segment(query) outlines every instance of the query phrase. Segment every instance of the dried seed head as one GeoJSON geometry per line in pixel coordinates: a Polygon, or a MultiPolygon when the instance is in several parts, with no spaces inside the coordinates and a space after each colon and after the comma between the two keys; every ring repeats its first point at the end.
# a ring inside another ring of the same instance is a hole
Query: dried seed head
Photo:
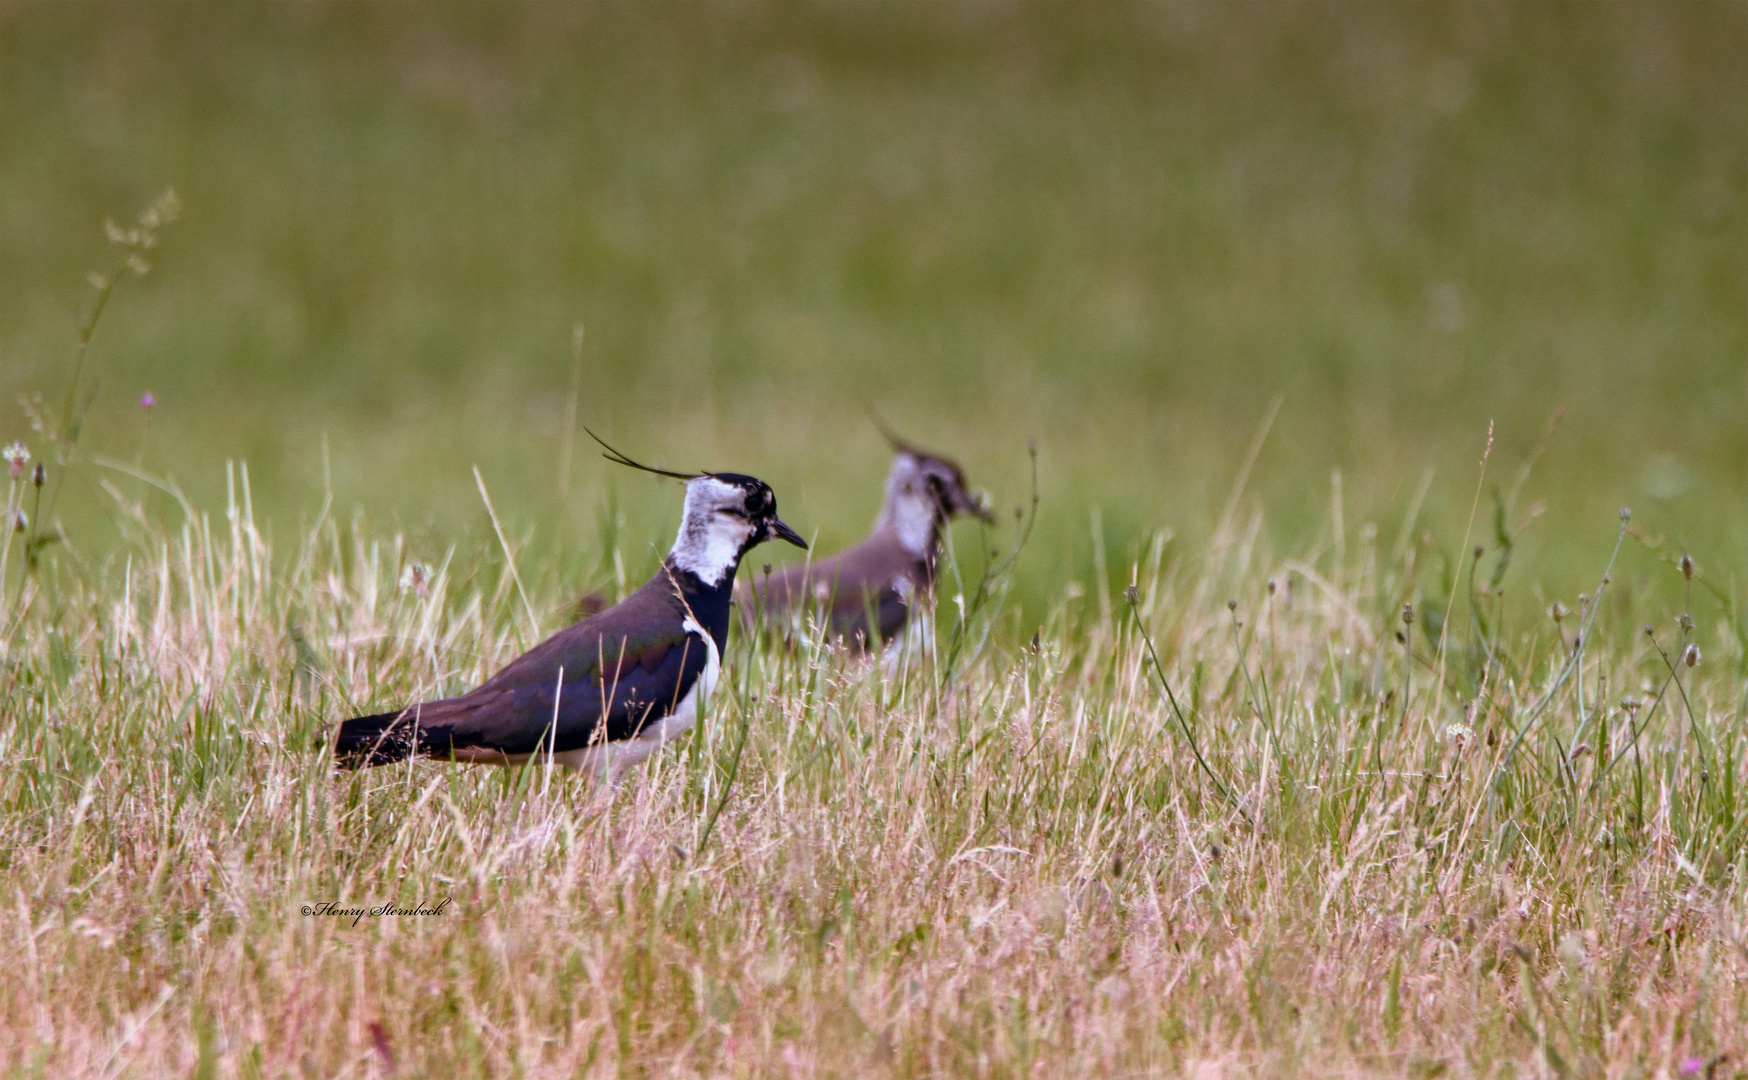
{"type": "Polygon", "coordinates": [[[1694,577],[1694,563],[1690,555],[1683,554],[1679,564],[1680,569],[1685,579],[1690,580],[1694,577]]]}
{"type": "Polygon", "coordinates": [[[1632,513],[1630,507],[1622,507],[1619,512],[1619,519],[1624,523],[1630,521],[1632,513]]]}
{"type": "Polygon", "coordinates": [[[1132,606],[1138,603],[1140,596],[1137,585],[1131,584],[1126,586],[1123,592],[1123,596],[1126,602],[1132,606]]]}
{"type": "Polygon", "coordinates": [[[767,578],[773,571],[773,566],[769,563],[764,563],[762,566],[762,572],[767,578]]]}
{"type": "Polygon", "coordinates": [[[1678,617],[1678,625],[1685,631],[1691,631],[1694,625],[1690,615],[1685,612],[1678,617]]]}
{"type": "Polygon", "coordinates": [[[1229,598],[1226,604],[1227,607],[1230,612],[1236,612],[1237,603],[1236,599],[1229,598]]]}
{"type": "Polygon", "coordinates": [[[27,446],[21,441],[17,441],[0,452],[0,456],[6,460],[10,479],[16,481],[24,476],[25,466],[29,461],[30,455],[27,446]]]}
{"type": "Polygon", "coordinates": [[[1654,636],[1655,631],[1653,626],[1649,624],[1645,624],[1642,628],[1644,634],[1649,637],[1654,636]]]}
{"type": "Polygon", "coordinates": [[[1591,747],[1586,743],[1579,743],[1571,752],[1570,757],[1570,761],[1575,763],[1585,755],[1591,752],[1591,747]]]}
{"type": "Polygon", "coordinates": [[[1683,660],[1688,667],[1695,667],[1700,663],[1701,657],[1701,653],[1699,647],[1695,644],[1689,644],[1683,654],[1683,660]]]}
{"type": "Polygon", "coordinates": [[[1277,582],[1275,578],[1271,577],[1267,579],[1266,586],[1268,595],[1272,597],[1276,594],[1277,588],[1277,582]]]}
{"type": "Polygon", "coordinates": [[[1406,625],[1410,625],[1414,622],[1415,614],[1412,603],[1405,603],[1402,608],[1401,615],[1402,622],[1406,625]]]}
{"type": "Polygon", "coordinates": [[[1483,545],[1477,544],[1473,549],[1473,555],[1475,559],[1479,559],[1485,554],[1485,549],[1483,545]]]}
{"type": "Polygon", "coordinates": [[[34,486],[40,489],[46,483],[46,470],[42,462],[38,462],[35,467],[32,474],[32,482],[34,486]]]}
{"type": "Polygon", "coordinates": [[[1561,622],[1567,613],[1567,610],[1562,603],[1558,601],[1554,601],[1550,606],[1549,611],[1550,616],[1557,624],[1561,622]]]}
{"type": "Polygon", "coordinates": [[[405,567],[399,581],[400,591],[413,591],[417,597],[423,598],[428,596],[431,571],[423,562],[411,561],[405,567]]]}

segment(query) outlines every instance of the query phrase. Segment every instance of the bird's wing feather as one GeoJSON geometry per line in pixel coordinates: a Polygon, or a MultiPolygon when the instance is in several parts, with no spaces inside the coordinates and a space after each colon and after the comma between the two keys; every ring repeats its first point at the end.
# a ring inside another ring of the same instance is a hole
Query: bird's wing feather
{"type": "Polygon", "coordinates": [[[617,606],[554,634],[445,710],[438,724],[428,725],[433,748],[480,746],[516,755],[550,748],[558,752],[585,747],[594,741],[632,738],[646,722],[668,715],[708,664],[708,648],[702,636],[683,628],[684,611],[665,576],[660,574],[617,606]]]}
{"type": "Polygon", "coordinates": [[[502,681],[479,689],[459,699],[436,723],[425,722],[421,742],[430,752],[479,747],[514,755],[549,750],[562,752],[634,737],[647,723],[670,714],[708,664],[708,648],[702,635],[693,633],[661,647],[646,650],[603,678],[594,674],[572,679],[567,669],[562,684],[555,669],[552,681],[502,681]]]}
{"type": "Polygon", "coordinates": [[[760,606],[772,614],[798,609],[819,611],[826,619],[833,636],[865,631],[871,617],[880,638],[889,639],[904,625],[909,613],[911,593],[927,584],[925,569],[888,538],[877,535],[842,553],[809,565],[790,567],[772,574],[768,580],[754,579],[760,606]],[[911,587],[901,590],[898,582],[904,581],[911,587]]]}
{"type": "Polygon", "coordinates": [[[665,574],[659,574],[616,606],[555,633],[493,675],[475,693],[498,687],[555,682],[562,667],[566,680],[585,677],[595,678],[623,664],[639,663],[648,652],[664,650],[680,642],[686,634],[681,625],[686,613],[665,574]]]}

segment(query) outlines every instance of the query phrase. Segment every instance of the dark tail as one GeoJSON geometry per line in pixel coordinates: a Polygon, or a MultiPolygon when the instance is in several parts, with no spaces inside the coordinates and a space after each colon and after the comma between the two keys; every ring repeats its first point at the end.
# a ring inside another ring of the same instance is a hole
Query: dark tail
{"type": "Polygon", "coordinates": [[[344,769],[356,769],[387,764],[403,760],[417,753],[421,748],[416,745],[416,710],[408,709],[346,720],[340,726],[334,748],[337,766],[344,769]]]}

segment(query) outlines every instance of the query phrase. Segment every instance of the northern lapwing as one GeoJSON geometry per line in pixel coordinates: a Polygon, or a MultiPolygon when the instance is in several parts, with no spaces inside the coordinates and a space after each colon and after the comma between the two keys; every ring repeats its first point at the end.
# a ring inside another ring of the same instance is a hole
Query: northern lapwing
{"type": "Polygon", "coordinates": [[[719,675],[727,635],[734,575],[746,551],[773,537],[806,548],[806,542],[779,518],[772,488],[754,477],[733,473],[677,473],[641,465],[603,443],[616,463],[687,481],[679,535],[661,567],[649,581],[618,604],[554,634],[467,694],[343,722],[333,748],[341,768],[376,766],[418,756],[488,764],[518,764],[534,759],[614,777],[692,727],[719,675]]]}
{"type": "Polygon", "coordinates": [[[896,452],[887,483],[884,505],[868,539],[837,555],[813,563],[791,567],[753,579],[753,596],[742,600],[743,616],[749,623],[760,613],[777,625],[811,616],[819,621],[829,639],[840,639],[860,649],[869,646],[871,637],[891,642],[905,626],[917,602],[933,593],[942,533],[954,515],[972,513],[991,523],[994,518],[981,499],[967,487],[962,471],[953,460],[912,447],[882,428],[896,452]]]}

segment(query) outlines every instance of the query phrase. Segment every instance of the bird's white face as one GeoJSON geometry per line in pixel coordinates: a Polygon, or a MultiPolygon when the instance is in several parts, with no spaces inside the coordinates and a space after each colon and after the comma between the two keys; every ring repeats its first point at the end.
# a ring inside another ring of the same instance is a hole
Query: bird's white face
{"type": "Polygon", "coordinates": [[[980,499],[967,488],[960,470],[950,461],[902,449],[895,457],[888,481],[886,502],[877,525],[891,530],[907,550],[918,557],[927,557],[932,551],[939,527],[957,513],[970,512],[989,519],[980,499]]]}
{"type": "Polygon", "coordinates": [[[675,565],[694,574],[705,584],[715,586],[721,583],[725,574],[731,574],[759,527],[745,510],[747,493],[740,485],[704,476],[688,481],[681,523],[671,556],[675,565]]]}
{"type": "Polygon", "coordinates": [[[738,474],[724,473],[700,476],[689,480],[679,533],[669,558],[676,567],[689,571],[707,585],[716,587],[732,576],[746,550],[766,540],[779,539],[806,548],[805,541],[777,517],[775,497],[768,485],[754,478],[738,474]]]}

